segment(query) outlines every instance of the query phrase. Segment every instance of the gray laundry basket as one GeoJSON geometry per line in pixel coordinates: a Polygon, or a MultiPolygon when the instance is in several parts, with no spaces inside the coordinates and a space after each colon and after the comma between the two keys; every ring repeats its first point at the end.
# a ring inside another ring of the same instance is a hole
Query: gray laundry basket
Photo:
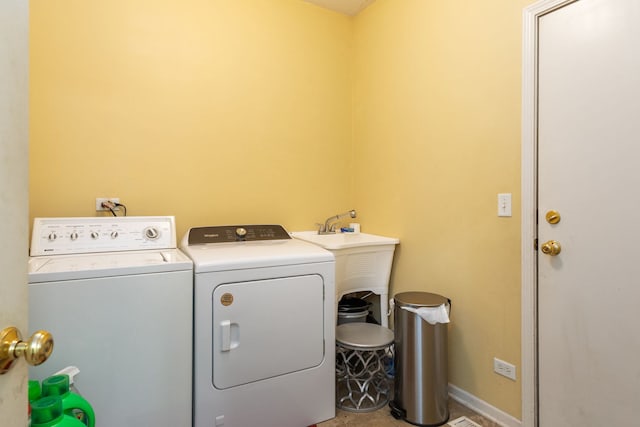
{"type": "Polygon", "coordinates": [[[395,308],[394,312],[395,354],[394,360],[395,370],[394,400],[390,402],[391,413],[394,417],[419,426],[438,426],[447,423],[449,418],[448,399],[448,373],[447,324],[442,323],[430,324],[414,312],[406,309],[414,310],[424,307],[437,307],[444,304],[448,312],[451,306],[451,300],[442,296],[424,292],[407,292],[395,295],[394,300],[395,308]]]}

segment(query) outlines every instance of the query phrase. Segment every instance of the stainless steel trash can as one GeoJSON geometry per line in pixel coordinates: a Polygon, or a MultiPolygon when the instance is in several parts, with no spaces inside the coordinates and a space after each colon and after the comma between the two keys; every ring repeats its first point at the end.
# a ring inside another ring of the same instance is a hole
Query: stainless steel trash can
{"type": "Polygon", "coordinates": [[[430,324],[414,311],[424,307],[434,308],[444,304],[448,313],[451,306],[451,300],[440,295],[423,292],[398,293],[394,298],[395,372],[394,400],[390,402],[391,413],[394,417],[419,426],[438,426],[447,423],[449,418],[448,399],[448,376],[447,323],[430,324]]]}

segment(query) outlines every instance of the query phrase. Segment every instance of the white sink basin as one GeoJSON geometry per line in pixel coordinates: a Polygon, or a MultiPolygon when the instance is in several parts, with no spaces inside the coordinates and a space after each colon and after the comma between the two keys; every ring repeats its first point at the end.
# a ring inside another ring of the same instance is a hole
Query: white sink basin
{"type": "Polygon", "coordinates": [[[292,237],[315,244],[333,253],[335,257],[335,274],[336,303],[344,295],[355,292],[370,291],[379,296],[379,311],[373,314],[384,327],[388,327],[388,289],[395,245],[399,243],[399,239],[363,233],[343,233],[320,235],[315,231],[290,232],[292,237]]]}
{"type": "Polygon", "coordinates": [[[290,232],[291,236],[298,239],[313,243],[326,249],[331,250],[338,250],[342,249],[366,246],[394,245],[399,243],[399,239],[369,234],[363,233],[342,233],[319,235],[317,231],[302,231],[298,232],[290,232]]]}

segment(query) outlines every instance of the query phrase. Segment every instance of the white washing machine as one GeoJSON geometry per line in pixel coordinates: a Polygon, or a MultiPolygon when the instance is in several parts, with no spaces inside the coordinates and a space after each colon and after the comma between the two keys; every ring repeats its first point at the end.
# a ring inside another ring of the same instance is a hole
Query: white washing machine
{"type": "Polygon", "coordinates": [[[333,254],[315,245],[291,238],[283,227],[275,225],[192,227],[184,237],[180,248],[194,261],[194,427],[305,427],[335,417],[335,263],[333,254]]]}
{"type": "Polygon", "coordinates": [[[175,222],[173,217],[101,217],[97,218],[35,218],[29,262],[29,323],[31,328],[50,330],[54,339],[54,350],[48,362],[29,370],[30,378],[40,380],[68,366],[75,366],[81,371],[75,378],[75,387],[90,403],[95,411],[97,427],[177,427],[192,426],[192,312],[193,280],[192,261],[176,248],[175,222]]]}

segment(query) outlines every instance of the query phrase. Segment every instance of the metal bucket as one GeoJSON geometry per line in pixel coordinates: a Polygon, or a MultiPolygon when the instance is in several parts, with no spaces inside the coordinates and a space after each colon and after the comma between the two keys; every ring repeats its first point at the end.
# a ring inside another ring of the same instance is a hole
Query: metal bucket
{"type": "Polygon", "coordinates": [[[347,323],[365,322],[369,313],[370,303],[358,298],[343,298],[338,305],[338,317],[337,324],[339,325],[347,323]]]}

